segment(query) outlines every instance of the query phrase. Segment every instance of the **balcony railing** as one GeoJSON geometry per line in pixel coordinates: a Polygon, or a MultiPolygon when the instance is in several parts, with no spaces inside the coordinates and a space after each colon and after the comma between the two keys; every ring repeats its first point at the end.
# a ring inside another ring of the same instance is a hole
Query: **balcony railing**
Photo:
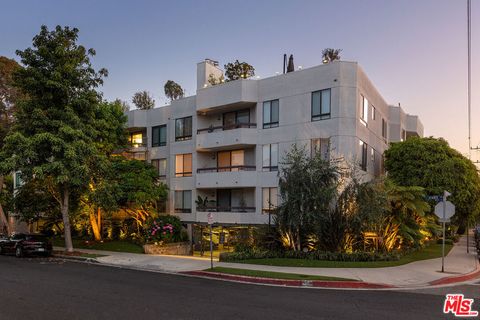
{"type": "Polygon", "coordinates": [[[201,168],[197,169],[197,173],[202,173],[221,172],[229,172],[248,171],[254,171],[256,170],[256,166],[237,165],[239,166],[216,167],[205,168],[201,168]]]}
{"type": "Polygon", "coordinates": [[[200,212],[228,212],[241,213],[254,212],[256,211],[256,207],[197,207],[197,211],[200,212]]]}
{"type": "Polygon", "coordinates": [[[236,129],[241,128],[256,128],[256,123],[240,123],[236,124],[218,126],[211,126],[207,128],[199,129],[197,130],[197,134],[205,133],[209,133],[217,131],[228,130],[236,129]]]}

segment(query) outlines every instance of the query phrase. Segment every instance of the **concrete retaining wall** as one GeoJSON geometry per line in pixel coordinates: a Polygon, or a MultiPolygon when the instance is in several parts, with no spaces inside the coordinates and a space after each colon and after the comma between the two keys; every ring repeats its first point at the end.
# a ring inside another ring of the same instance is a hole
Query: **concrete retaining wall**
{"type": "Polygon", "coordinates": [[[152,244],[147,244],[143,246],[145,254],[150,254],[173,255],[192,255],[192,248],[190,242],[177,242],[179,243],[174,243],[158,245],[152,244]]]}

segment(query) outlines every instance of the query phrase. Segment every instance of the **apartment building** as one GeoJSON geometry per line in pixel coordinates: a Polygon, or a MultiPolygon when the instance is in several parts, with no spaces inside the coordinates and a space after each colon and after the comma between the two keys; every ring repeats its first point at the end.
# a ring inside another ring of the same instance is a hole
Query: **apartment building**
{"type": "MultiPolygon", "coordinates": [[[[324,157],[340,156],[350,162],[358,164],[367,180],[382,174],[383,154],[391,141],[400,141],[411,136],[423,136],[423,127],[417,116],[408,115],[399,107],[387,104],[357,62],[339,61],[262,79],[244,79],[212,85],[207,81],[211,76],[218,77],[224,72],[212,60],[206,60],[197,64],[197,95],[173,101],[170,105],[145,111],[135,109],[127,114],[131,146],[129,153],[132,158],[149,161],[158,169],[159,175],[170,188],[169,198],[165,206],[166,212],[177,215],[191,227],[206,225],[210,211],[217,226],[227,229],[236,226],[255,225],[269,223],[271,210],[278,202],[278,172],[282,157],[295,143],[303,145],[312,152],[321,152],[324,157]]],[[[219,244],[223,240],[220,231],[219,244]]]]}

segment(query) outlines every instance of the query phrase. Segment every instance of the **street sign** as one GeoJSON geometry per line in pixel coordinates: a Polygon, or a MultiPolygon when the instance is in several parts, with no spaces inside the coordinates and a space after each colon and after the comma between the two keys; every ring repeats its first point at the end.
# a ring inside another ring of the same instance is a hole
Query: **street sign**
{"type": "Polygon", "coordinates": [[[208,221],[207,219],[209,225],[212,225],[213,223],[213,213],[211,212],[209,212],[207,216],[208,221]]]}
{"type": "Polygon", "coordinates": [[[450,218],[445,219],[441,218],[439,218],[439,222],[442,223],[450,223],[451,222],[450,218]]]}
{"type": "Polygon", "coordinates": [[[435,207],[435,214],[441,219],[448,219],[452,217],[455,213],[455,206],[449,201],[445,201],[445,206],[443,202],[438,203],[435,207]],[[444,213],[444,205],[445,207],[445,216],[444,213]]]}
{"type": "Polygon", "coordinates": [[[441,202],[443,199],[443,195],[433,195],[431,196],[426,196],[427,201],[428,200],[432,200],[437,202],[441,202]]]}

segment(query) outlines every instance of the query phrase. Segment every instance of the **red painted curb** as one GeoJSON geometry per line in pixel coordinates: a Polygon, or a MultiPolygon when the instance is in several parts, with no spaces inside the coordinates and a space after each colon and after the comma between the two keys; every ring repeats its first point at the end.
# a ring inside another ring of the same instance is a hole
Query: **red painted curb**
{"type": "Polygon", "coordinates": [[[243,276],[204,271],[189,271],[180,273],[197,276],[244,282],[263,284],[270,284],[294,287],[340,288],[366,288],[375,289],[394,288],[394,286],[382,284],[369,283],[360,281],[332,281],[310,280],[288,280],[284,279],[262,278],[243,276]]]}
{"type": "Polygon", "coordinates": [[[462,282],[474,279],[478,277],[480,277],[480,266],[477,270],[471,273],[464,275],[457,276],[445,277],[428,283],[431,285],[437,285],[450,284],[458,282],[462,282]]]}

